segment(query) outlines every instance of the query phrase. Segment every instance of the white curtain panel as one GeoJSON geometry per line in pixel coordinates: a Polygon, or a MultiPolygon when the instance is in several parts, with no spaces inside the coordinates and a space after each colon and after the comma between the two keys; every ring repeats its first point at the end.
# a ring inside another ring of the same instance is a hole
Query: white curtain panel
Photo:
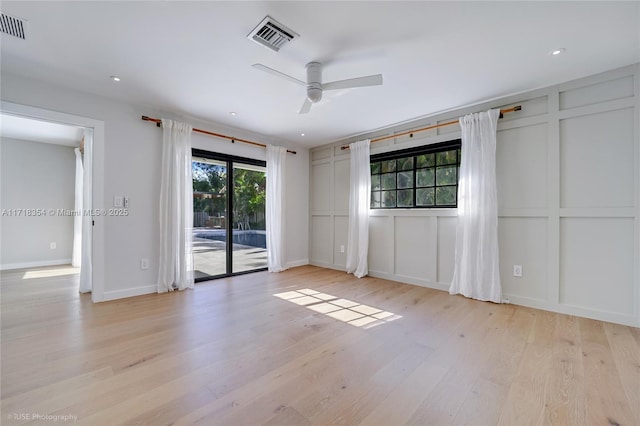
{"type": "Polygon", "coordinates": [[[266,183],[266,226],[267,260],[268,270],[271,272],[279,272],[286,269],[284,262],[284,231],[285,171],[287,149],[283,147],[268,145],[266,149],[266,162],[267,166],[266,183]]]}
{"type": "MultiPolygon", "coordinates": [[[[81,258],[81,265],[79,290],[82,293],[92,292],[92,248],[93,216],[83,213],[82,216],[81,258]]],[[[93,139],[93,129],[88,128],[84,130],[84,139],[82,197],[82,209],[87,211],[93,208],[92,195],[93,139]]]]}
{"type": "Polygon", "coordinates": [[[81,266],[82,244],[82,238],[83,200],[83,179],[84,181],[83,171],[82,154],[79,148],[74,148],[75,158],[75,202],[74,207],[76,214],[74,217],[74,228],[72,254],[72,266],[77,268],[81,266]]]}
{"type": "Polygon", "coordinates": [[[500,111],[496,109],[466,116],[459,119],[462,130],[462,155],[458,190],[457,227],[455,250],[455,266],[453,279],[450,288],[450,294],[461,294],[467,297],[480,300],[501,303],[501,288],[499,270],[497,185],[496,187],[496,132],[500,111]]]}
{"type": "Polygon", "coordinates": [[[159,210],[160,224],[160,247],[158,286],[159,293],[190,288],[194,288],[194,273],[192,240],[193,224],[193,199],[191,137],[192,126],[187,124],[166,119],[162,119],[163,133],[163,141],[161,171],[161,185],[159,210]]]}
{"type": "Polygon", "coordinates": [[[350,181],[348,237],[346,268],[348,273],[352,273],[359,278],[366,276],[368,272],[368,262],[369,218],[371,181],[370,170],[370,140],[364,140],[350,144],[350,181]]]}

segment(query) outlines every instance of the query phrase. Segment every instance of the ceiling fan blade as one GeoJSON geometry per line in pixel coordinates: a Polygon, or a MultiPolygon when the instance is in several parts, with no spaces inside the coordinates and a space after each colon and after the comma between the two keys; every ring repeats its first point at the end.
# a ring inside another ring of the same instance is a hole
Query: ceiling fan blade
{"type": "Polygon", "coordinates": [[[333,90],[351,88],[372,86],[383,85],[383,78],[381,74],[376,74],[378,75],[373,75],[355,78],[336,81],[322,84],[323,90],[333,90]]]}
{"type": "Polygon", "coordinates": [[[253,64],[252,66],[255,68],[271,74],[285,79],[297,84],[301,85],[305,87],[308,85],[304,82],[300,80],[288,75],[266,66],[261,64],[253,64]]]}
{"type": "Polygon", "coordinates": [[[309,112],[311,108],[312,104],[310,100],[306,98],[299,112],[299,114],[305,114],[309,112]]]}

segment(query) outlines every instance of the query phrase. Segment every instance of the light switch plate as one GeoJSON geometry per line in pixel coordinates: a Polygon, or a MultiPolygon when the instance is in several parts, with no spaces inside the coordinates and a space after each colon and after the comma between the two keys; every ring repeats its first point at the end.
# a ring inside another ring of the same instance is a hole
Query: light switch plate
{"type": "Polygon", "coordinates": [[[123,207],[123,196],[114,196],[114,207],[123,207]]]}

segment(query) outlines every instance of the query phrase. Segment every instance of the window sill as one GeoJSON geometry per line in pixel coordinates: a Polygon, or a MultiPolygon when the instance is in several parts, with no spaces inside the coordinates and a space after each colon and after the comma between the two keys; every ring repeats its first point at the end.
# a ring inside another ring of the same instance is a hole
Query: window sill
{"type": "Polygon", "coordinates": [[[457,217],[457,208],[408,208],[404,209],[400,208],[392,208],[390,209],[369,209],[369,217],[384,216],[416,216],[429,217],[444,216],[457,217]]]}

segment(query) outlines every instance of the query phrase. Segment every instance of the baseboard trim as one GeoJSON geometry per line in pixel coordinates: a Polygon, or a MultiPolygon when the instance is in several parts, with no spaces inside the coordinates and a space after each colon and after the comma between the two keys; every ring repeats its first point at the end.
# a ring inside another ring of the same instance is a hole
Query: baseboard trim
{"type": "Polygon", "coordinates": [[[52,266],[67,265],[71,265],[71,258],[67,259],[61,259],[45,261],[40,261],[26,262],[6,264],[0,265],[0,270],[6,270],[21,269],[41,267],[52,266]]]}
{"type": "Polygon", "coordinates": [[[309,265],[309,259],[298,259],[300,260],[295,260],[287,262],[286,265],[287,268],[292,268],[302,266],[309,265]]]}
{"type": "Polygon", "coordinates": [[[147,286],[134,287],[128,289],[112,291],[105,292],[102,302],[143,295],[157,293],[157,285],[149,285],[147,286]]]}
{"type": "Polygon", "coordinates": [[[369,271],[369,276],[398,282],[439,290],[448,292],[449,288],[449,283],[436,282],[409,277],[396,275],[375,271],[369,271]]]}
{"type": "Polygon", "coordinates": [[[335,265],[319,261],[311,261],[309,264],[313,266],[340,271],[346,272],[346,267],[342,265],[335,265]]]}
{"type": "Polygon", "coordinates": [[[508,294],[503,294],[503,298],[508,298],[511,304],[533,308],[562,314],[575,316],[636,327],[640,327],[638,320],[631,314],[621,314],[565,304],[560,303],[556,304],[552,304],[544,300],[508,294]]]}

